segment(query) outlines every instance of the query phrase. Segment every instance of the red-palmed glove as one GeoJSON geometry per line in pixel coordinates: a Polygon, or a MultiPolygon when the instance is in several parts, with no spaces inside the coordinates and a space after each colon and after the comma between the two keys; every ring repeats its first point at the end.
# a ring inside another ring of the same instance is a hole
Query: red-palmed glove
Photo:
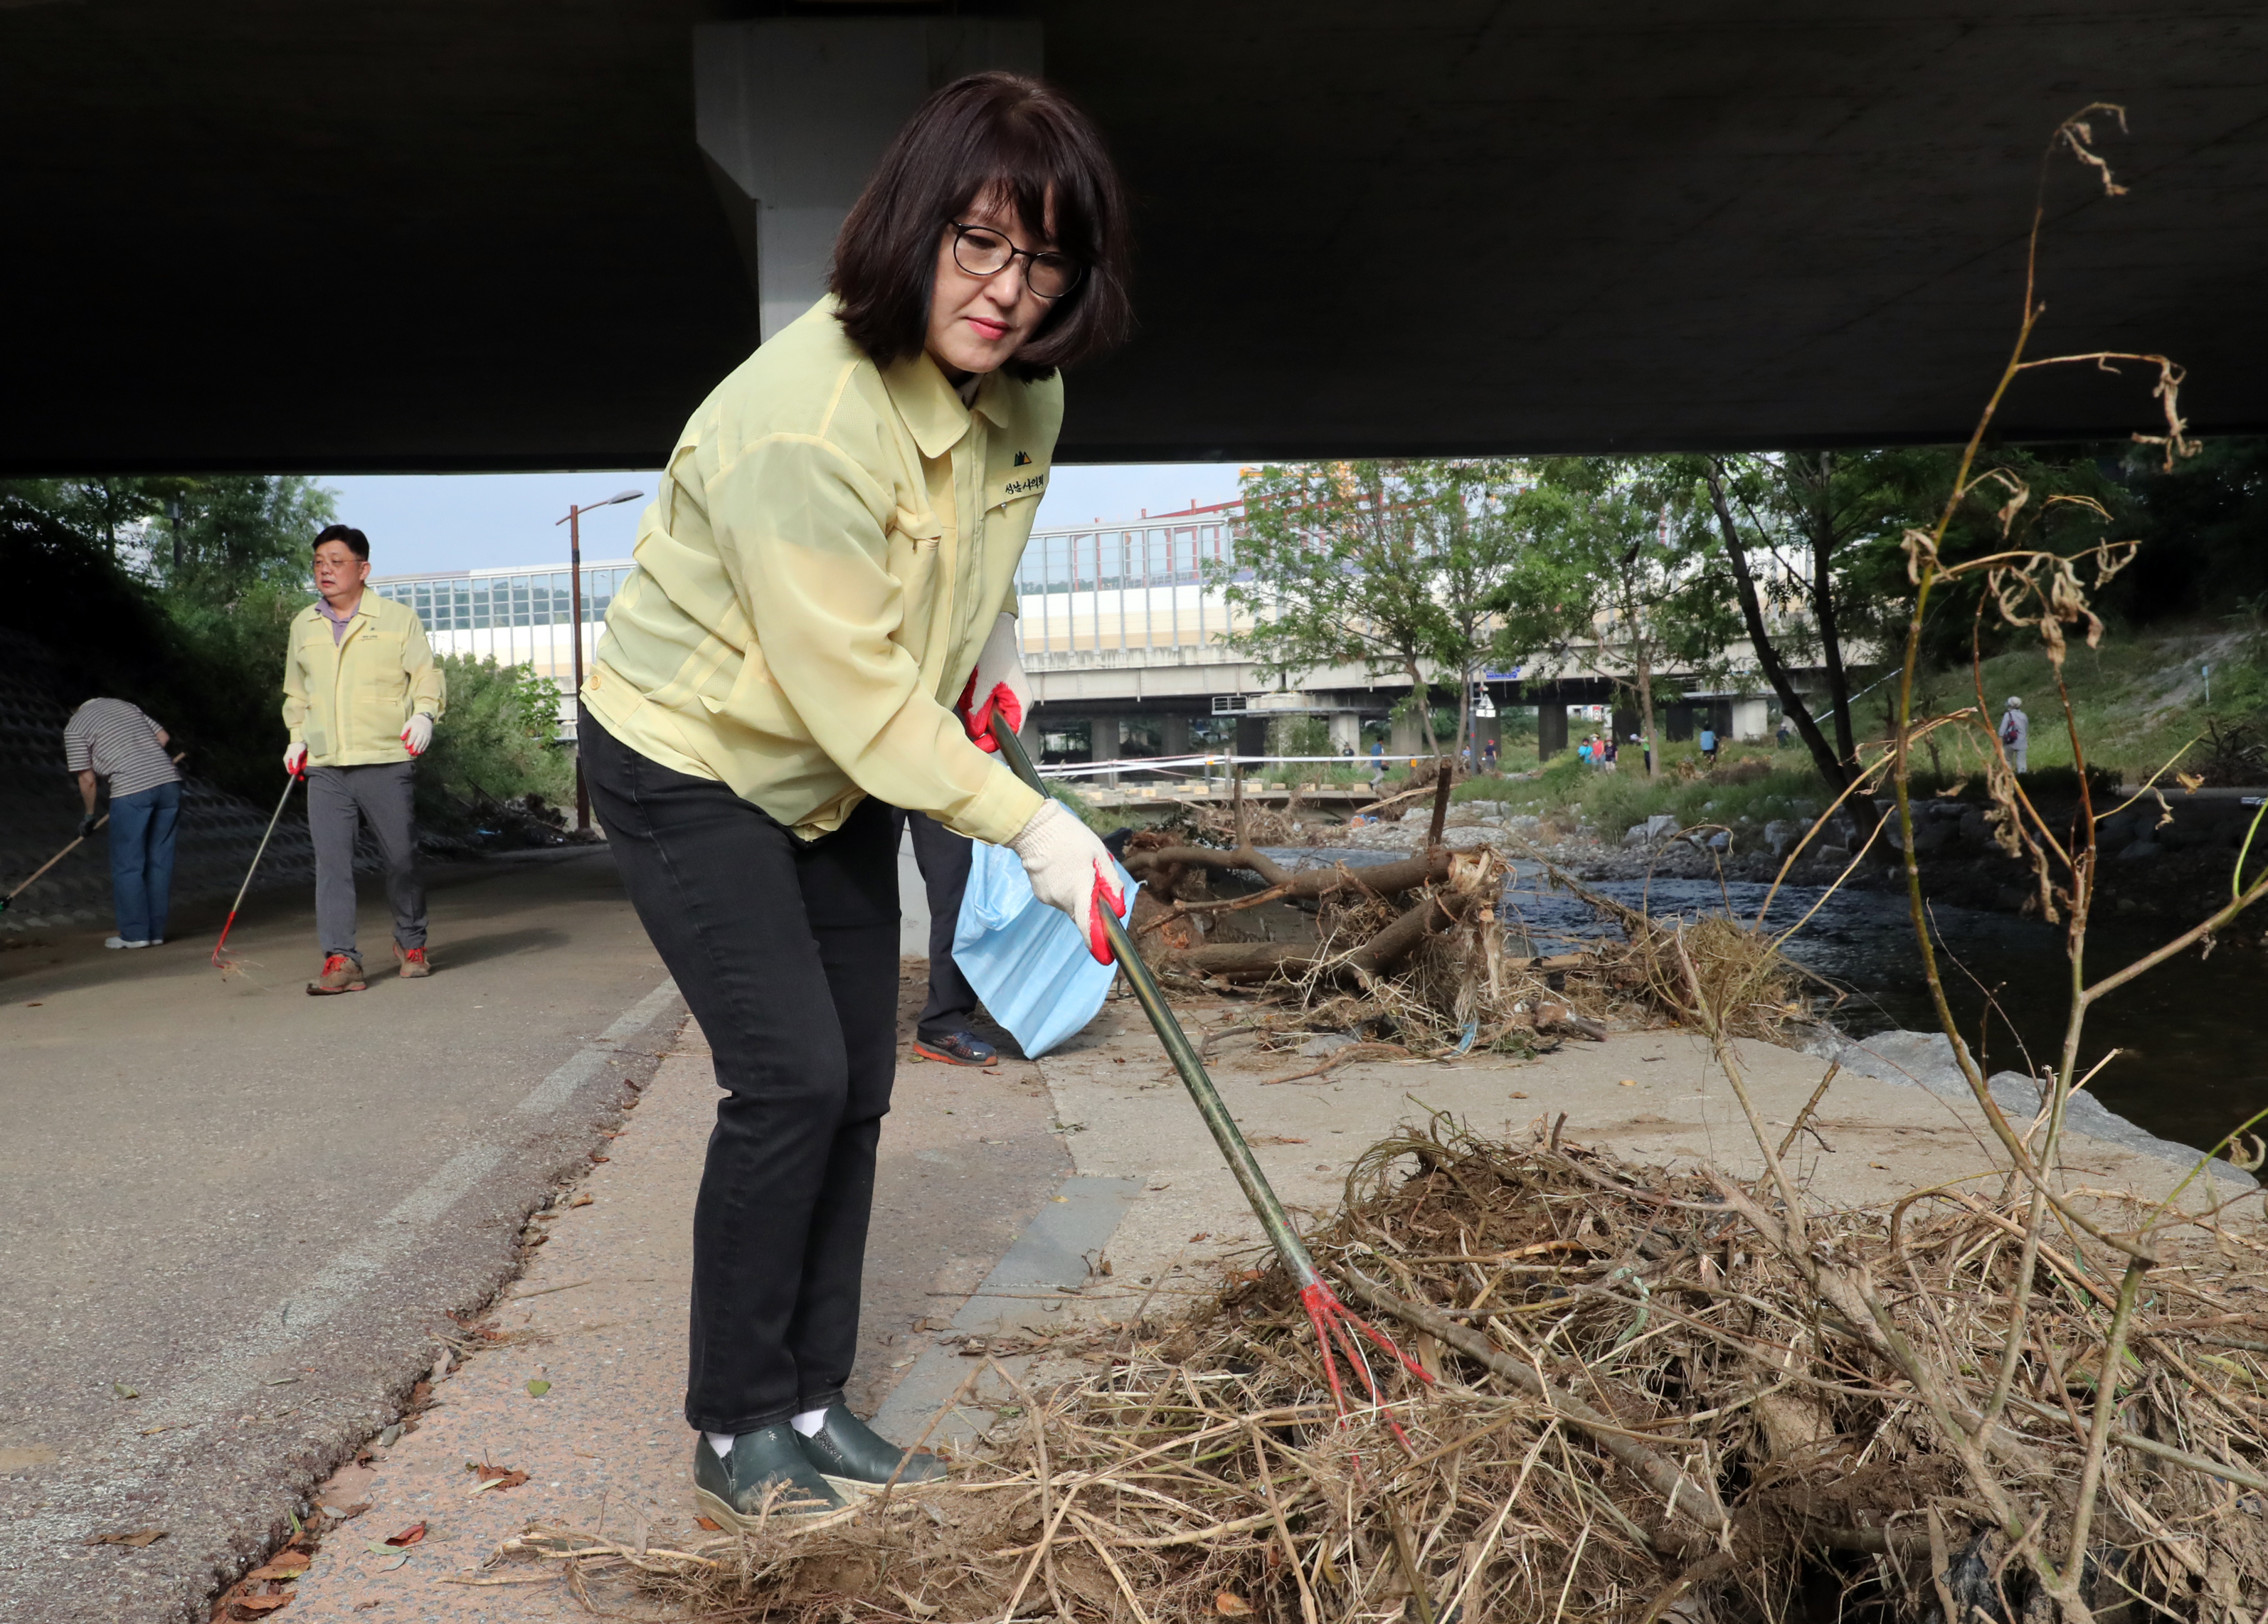
{"type": "Polygon", "coordinates": [[[1105,908],[1113,918],[1124,915],[1124,895],[1115,859],[1092,831],[1061,804],[1050,798],[1007,843],[1021,861],[1037,898],[1066,914],[1081,929],[1094,959],[1107,966],[1115,962],[1103,924],[1105,908]]]}
{"type": "Polygon", "coordinates": [[[414,715],[401,731],[401,739],[411,757],[420,756],[430,747],[434,730],[433,718],[423,712],[414,715]]]}
{"type": "Polygon", "coordinates": [[[1015,617],[1003,611],[980,653],[974,670],[955,708],[970,739],[989,753],[998,750],[992,733],[997,725],[1012,733],[1019,731],[1030,708],[1031,693],[1017,645],[1015,617]]]}
{"type": "Polygon", "coordinates": [[[288,746],[284,758],[284,766],[288,775],[296,777],[305,777],[308,752],[307,746],[302,742],[293,741],[288,746]]]}

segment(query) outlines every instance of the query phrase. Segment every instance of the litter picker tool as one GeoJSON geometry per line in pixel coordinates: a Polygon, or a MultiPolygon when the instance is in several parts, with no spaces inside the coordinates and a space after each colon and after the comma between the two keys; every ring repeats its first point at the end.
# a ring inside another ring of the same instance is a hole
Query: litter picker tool
{"type": "Polygon", "coordinates": [[[225,972],[232,968],[234,961],[224,952],[226,938],[286,803],[302,775],[288,775],[285,787],[230,910],[212,954],[212,964],[225,972]]]}
{"type": "MultiPolygon", "coordinates": [[[[0,897],[0,913],[4,913],[15,898],[62,861],[85,841],[87,835],[81,835],[75,838],[54,856],[4,897],[0,897]]],[[[96,830],[103,827],[110,819],[107,812],[92,826],[96,830]]]]}
{"type": "MultiPolygon", "coordinates": [[[[1428,1385],[1433,1378],[1382,1333],[1345,1306],[1322,1275],[1211,1079],[1197,1049],[1181,1027],[1124,925],[1103,909],[1102,923],[1113,953],[1267,1236],[1299,1289],[1300,1300],[1314,1330],[1335,1404],[1343,1420],[1348,1407],[1336,1356],[1342,1351],[1361,1374],[1372,1404],[1383,1407],[1385,1401],[1361,1343],[1364,1338],[1428,1385]]],[[[1004,761],[1023,783],[1047,793],[1017,735],[996,727],[992,734],[1004,761]]]]}

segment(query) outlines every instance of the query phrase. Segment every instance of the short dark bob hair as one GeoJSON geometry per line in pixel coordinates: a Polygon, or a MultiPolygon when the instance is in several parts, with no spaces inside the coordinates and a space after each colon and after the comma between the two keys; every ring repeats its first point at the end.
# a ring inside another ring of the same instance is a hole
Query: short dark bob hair
{"type": "Polygon", "coordinates": [[[829,278],[846,333],[880,366],[923,351],[941,235],[980,195],[997,192],[1012,202],[1027,228],[1041,229],[1051,198],[1057,247],[1086,267],[1079,284],[1049,310],[1034,335],[1003,370],[1028,382],[1047,378],[1058,368],[1102,355],[1124,342],[1133,324],[1126,283],[1130,231],[1123,189],[1101,139],[1089,121],[1058,92],[1032,78],[992,70],[964,77],[933,93],[899,132],[840,230],[829,278]]]}
{"type": "Polygon", "coordinates": [[[342,541],[362,562],[367,562],[370,555],[370,546],[365,534],[358,529],[341,524],[333,524],[321,530],[314,539],[311,551],[331,540],[342,541]]]}

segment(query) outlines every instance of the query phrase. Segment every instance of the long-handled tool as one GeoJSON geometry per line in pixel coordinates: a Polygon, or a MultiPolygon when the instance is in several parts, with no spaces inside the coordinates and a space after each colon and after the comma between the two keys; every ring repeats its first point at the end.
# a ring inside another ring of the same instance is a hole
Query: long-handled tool
{"type": "Polygon", "coordinates": [[[230,910],[212,954],[212,965],[226,972],[233,962],[225,956],[225,944],[231,928],[292,790],[300,780],[301,774],[288,775],[285,787],[230,910]]]}
{"type": "MultiPolygon", "coordinates": [[[[84,834],[75,838],[39,869],[0,900],[0,913],[4,913],[17,896],[60,863],[89,837],[84,834]]],[[[100,829],[110,820],[107,812],[92,825],[93,829],[100,829]]]]}
{"type": "MultiPolygon", "coordinates": [[[[1104,909],[1104,928],[1112,952],[1274,1248],[1299,1289],[1300,1299],[1315,1332],[1334,1401],[1344,1418],[1347,1404],[1335,1356],[1335,1348],[1344,1352],[1362,1375],[1373,1405],[1385,1402],[1357,1335],[1366,1338],[1425,1383],[1433,1378],[1381,1331],[1345,1307],[1318,1269],[1209,1076],[1197,1049],[1185,1034],[1123,925],[1104,909]]],[[[992,732],[1004,761],[1021,781],[1045,794],[1046,790],[1017,736],[998,728],[992,732]]]]}

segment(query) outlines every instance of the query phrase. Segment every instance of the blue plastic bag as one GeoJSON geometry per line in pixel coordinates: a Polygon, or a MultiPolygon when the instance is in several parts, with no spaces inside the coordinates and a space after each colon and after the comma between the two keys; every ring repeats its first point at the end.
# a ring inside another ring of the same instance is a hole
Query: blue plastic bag
{"type": "MultiPolygon", "coordinates": [[[[1065,915],[1037,900],[1020,860],[1010,849],[977,842],[954,937],[954,959],[994,1018],[1012,1034],[1027,1057],[1040,1056],[1083,1029],[1100,1010],[1117,971],[1094,960],[1078,926],[1065,915]]],[[[1130,917],[1137,886],[1122,866],[1118,871],[1130,917]]]]}

